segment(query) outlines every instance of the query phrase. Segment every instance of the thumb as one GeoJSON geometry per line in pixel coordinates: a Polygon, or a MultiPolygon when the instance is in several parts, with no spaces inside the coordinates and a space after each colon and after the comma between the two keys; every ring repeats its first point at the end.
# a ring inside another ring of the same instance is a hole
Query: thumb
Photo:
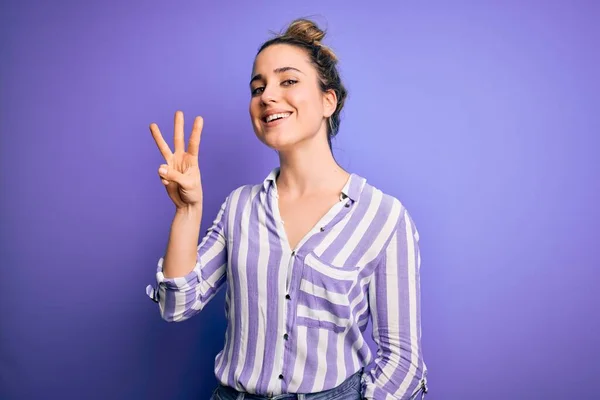
{"type": "Polygon", "coordinates": [[[181,184],[184,177],[180,172],[173,168],[163,163],[160,167],[158,172],[160,177],[165,180],[170,181],[176,182],[177,184],[181,184]]]}

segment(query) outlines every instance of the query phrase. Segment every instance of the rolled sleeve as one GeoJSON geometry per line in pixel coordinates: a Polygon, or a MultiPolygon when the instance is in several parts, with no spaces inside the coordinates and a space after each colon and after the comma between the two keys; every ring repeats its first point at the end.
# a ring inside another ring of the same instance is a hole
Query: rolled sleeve
{"type": "Polygon", "coordinates": [[[192,271],[185,276],[173,278],[165,278],[163,271],[163,266],[164,258],[160,257],[157,267],[156,278],[157,288],[149,284],[146,288],[146,295],[156,302],[159,302],[159,296],[160,290],[157,289],[163,287],[165,291],[170,291],[183,292],[193,290],[200,282],[200,263],[197,261],[192,271]]]}
{"type": "Polygon", "coordinates": [[[161,317],[165,320],[171,322],[183,321],[200,312],[204,307],[215,295],[226,281],[227,247],[225,228],[227,198],[213,223],[197,248],[197,255],[195,267],[186,275],[181,277],[165,278],[163,271],[164,256],[159,259],[156,272],[156,286],[148,285],[145,294],[159,305],[161,317]]]}
{"type": "Polygon", "coordinates": [[[377,356],[371,369],[363,374],[362,385],[364,399],[387,400],[404,400],[415,399],[420,392],[422,396],[427,392],[426,381],[427,368],[423,360],[421,345],[420,306],[420,266],[419,237],[415,225],[403,206],[396,228],[384,250],[369,286],[369,305],[373,318],[373,338],[378,347],[377,356]]]}

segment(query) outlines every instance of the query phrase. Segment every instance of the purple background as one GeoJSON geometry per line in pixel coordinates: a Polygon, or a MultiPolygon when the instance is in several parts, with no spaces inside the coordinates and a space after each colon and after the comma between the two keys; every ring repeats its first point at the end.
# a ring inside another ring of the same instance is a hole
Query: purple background
{"type": "Polygon", "coordinates": [[[1,256],[0,399],[206,399],[214,387],[213,362],[224,341],[224,290],[198,316],[180,325],[162,322],[156,306],[145,296],[145,286],[153,281],[156,262],[164,251],[174,210],[156,174],[161,158],[147,127],[156,121],[171,144],[174,111],[185,112],[187,137],[194,114],[206,118],[199,158],[206,196],[203,232],[227,194],[238,185],[260,182],[277,163],[276,154],[254,138],[248,115],[248,80],[257,46],[296,17],[313,15],[330,30],[326,41],[340,55],[341,70],[350,93],[334,149],[339,163],[407,204],[422,237],[423,341],[432,399],[535,399],[598,398],[595,384],[600,373],[600,303],[599,188],[600,110],[599,7],[595,1],[527,2],[404,2],[400,5],[350,5],[345,2],[170,2],[127,1],[55,2],[11,0],[0,5],[0,100],[1,256]]]}

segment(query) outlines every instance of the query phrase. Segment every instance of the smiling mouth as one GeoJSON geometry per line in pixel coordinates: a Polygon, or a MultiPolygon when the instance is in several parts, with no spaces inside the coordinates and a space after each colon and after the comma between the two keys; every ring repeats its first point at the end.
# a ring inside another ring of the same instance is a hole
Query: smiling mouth
{"type": "Polygon", "coordinates": [[[282,120],[288,118],[291,114],[291,112],[285,112],[287,113],[282,113],[272,114],[264,118],[262,118],[262,121],[268,124],[277,121],[282,120]]]}

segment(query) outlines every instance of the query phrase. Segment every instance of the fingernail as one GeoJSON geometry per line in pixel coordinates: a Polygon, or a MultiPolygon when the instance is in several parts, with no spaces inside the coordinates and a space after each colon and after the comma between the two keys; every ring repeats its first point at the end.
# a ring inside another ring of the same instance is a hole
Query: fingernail
{"type": "Polygon", "coordinates": [[[163,167],[159,168],[159,173],[164,174],[168,173],[167,172],[167,169],[163,167]]]}

